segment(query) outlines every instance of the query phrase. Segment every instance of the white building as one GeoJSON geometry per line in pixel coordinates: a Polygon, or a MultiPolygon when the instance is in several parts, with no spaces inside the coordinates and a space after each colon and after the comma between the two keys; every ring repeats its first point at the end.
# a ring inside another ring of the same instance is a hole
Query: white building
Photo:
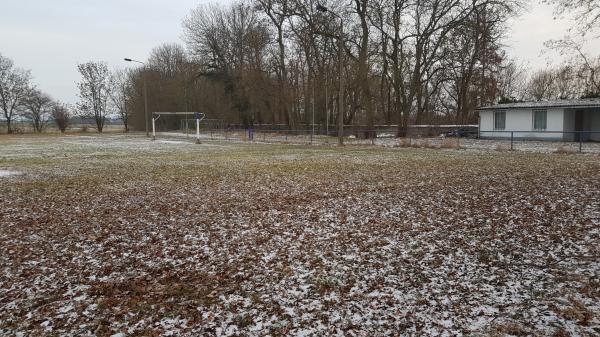
{"type": "Polygon", "coordinates": [[[479,115],[480,138],[511,138],[511,132],[514,138],[578,141],[600,141],[600,99],[581,99],[577,100],[544,101],[501,104],[478,109],[479,115]]]}

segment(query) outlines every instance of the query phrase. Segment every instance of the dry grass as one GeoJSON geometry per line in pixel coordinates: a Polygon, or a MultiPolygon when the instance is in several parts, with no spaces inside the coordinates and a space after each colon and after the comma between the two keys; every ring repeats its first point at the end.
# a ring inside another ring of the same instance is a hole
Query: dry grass
{"type": "Polygon", "coordinates": [[[589,325],[590,321],[594,316],[594,315],[582,302],[572,298],[570,299],[571,305],[565,309],[561,310],[560,313],[563,317],[569,320],[577,322],[583,325],[589,325]]]}
{"type": "Polygon", "coordinates": [[[491,336],[498,336],[496,337],[505,336],[530,336],[531,332],[530,330],[517,323],[507,323],[496,326],[494,330],[491,334],[491,336]]]}
{"type": "Polygon", "coordinates": [[[443,149],[461,149],[460,144],[459,146],[460,138],[453,138],[455,139],[449,138],[443,138],[441,142],[439,147],[443,149]]]}
{"type": "Polygon", "coordinates": [[[77,137],[6,137],[0,144],[0,169],[19,171],[22,175],[0,179],[0,271],[0,336],[146,335],[220,336],[308,335],[325,336],[337,333],[359,336],[432,335],[552,335],[561,326],[578,335],[594,335],[600,327],[597,282],[600,213],[600,163],[595,156],[564,156],[524,153],[478,153],[466,151],[403,150],[355,146],[341,147],[279,146],[222,142],[152,142],[134,134],[77,137]]]}
{"type": "Polygon", "coordinates": [[[498,144],[497,146],[496,144],[495,151],[501,152],[504,152],[511,151],[510,145],[502,144],[498,144]]]}
{"type": "Polygon", "coordinates": [[[413,143],[413,142],[412,138],[401,138],[400,137],[398,146],[401,147],[405,148],[412,147],[413,143]]]}
{"type": "Polygon", "coordinates": [[[561,146],[559,146],[555,152],[559,154],[573,154],[577,152],[576,150],[571,147],[563,145],[561,146]]]}
{"type": "MultiPolygon", "coordinates": [[[[409,138],[407,143],[405,142],[403,147],[408,147],[416,149],[425,148],[433,149],[437,147],[428,139],[415,139],[409,138]]],[[[402,145],[402,140],[401,143],[402,145]]]]}

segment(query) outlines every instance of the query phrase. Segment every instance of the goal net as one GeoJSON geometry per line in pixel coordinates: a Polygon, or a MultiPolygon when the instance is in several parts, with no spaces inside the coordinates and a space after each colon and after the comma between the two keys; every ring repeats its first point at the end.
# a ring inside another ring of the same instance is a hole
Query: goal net
{"type": "Polygon", "coordinates": [[[200,143],[200,136],[201,122],[205,119],[206,115],[200,112],[154,112],[152,115],[152,132],[153,140],[156,140],[157,136],[168,137],[183,137],[192,139],[195,139],[197,143],[200,143]]]}

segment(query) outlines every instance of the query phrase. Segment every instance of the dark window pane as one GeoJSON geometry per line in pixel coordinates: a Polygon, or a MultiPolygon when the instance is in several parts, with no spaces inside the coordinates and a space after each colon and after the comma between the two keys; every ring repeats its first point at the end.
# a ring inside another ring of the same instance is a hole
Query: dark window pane
{"type": "Polygon", "coordinates": [[[535,110],[534,113],[534,129],[537,130],[545,130],[547,127],[547,111],[545,110],[535,110]]]}
{"type": "Polygon", "coordinates": [[[506,121],[506,112],[504,111],[495,111],[494,114],[494,128],[497,129],[501,130],[505,129],[506,121]]]}

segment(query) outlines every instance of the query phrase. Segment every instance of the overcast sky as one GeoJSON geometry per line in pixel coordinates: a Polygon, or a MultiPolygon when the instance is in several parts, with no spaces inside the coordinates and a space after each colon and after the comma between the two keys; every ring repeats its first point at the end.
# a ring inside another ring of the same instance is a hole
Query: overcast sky
{"type": "MultiPolygon", "coordinates": [[[[165,42],[181,42],[181,21],[191,9],[206,1],[190,0],[101,0],[92,1],[70,0],[2,0],[0,15],[0,53],[12,59],[20,67],[30,69],[38,87],[60,100],[72,103],[77,100],[75,82],[80,78],[75,65],[91,60],[104,60],[112,67],[128,67],[133,65],[122,61],[123,57],[145,60],[153,47],[165,42]]],[[[511,23],[511,32],[506,42],[511,56],[535,68],[544,68],[549,59],[556,60],[553,54],[542,54],[544,40],[561,37],[566,33],[568,21],[554,21],[551,7],[534,3],[526,13],[511,23]]],[[[596,50],[600,47],[600,43],[594,43],[596,50]]],[[[230,1],[220,0],[224,4],[230,1]]]]}

